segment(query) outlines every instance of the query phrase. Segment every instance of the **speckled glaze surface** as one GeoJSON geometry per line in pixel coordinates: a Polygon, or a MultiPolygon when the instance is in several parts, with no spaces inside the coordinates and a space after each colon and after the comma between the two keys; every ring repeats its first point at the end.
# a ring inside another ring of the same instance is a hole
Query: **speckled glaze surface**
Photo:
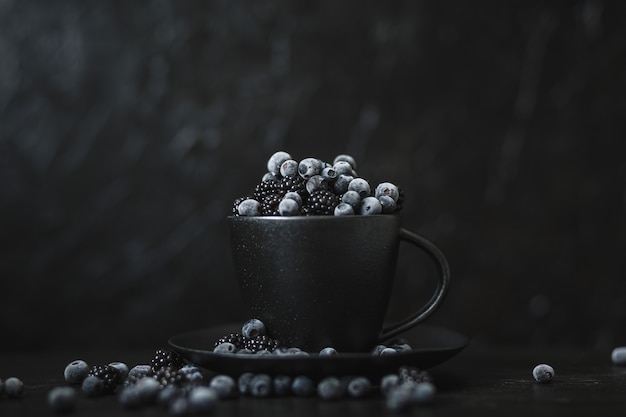
{"type": "Polygon", "coordinates": [[[396,216],[380,215],[376,216],[243,217],[229,217],[231,244],[234,266],[245,305],[249,308],[251,316],[260,318],[267,326],[271,336],[287,344],[311,351],[330,346],[345,352],[359,352],[369,350],[383,338],[390,337],[416,325],[429,315],[442,301],[449,283],[447,264],[440,252],[434,254],[425,249],[437,261],[442,273],[436,293],[427,305],[403,322],[381,331],[389,303],[395,273],[399,244],[403,240],[411,241],[416,236],[402,229],[396,216]]]}

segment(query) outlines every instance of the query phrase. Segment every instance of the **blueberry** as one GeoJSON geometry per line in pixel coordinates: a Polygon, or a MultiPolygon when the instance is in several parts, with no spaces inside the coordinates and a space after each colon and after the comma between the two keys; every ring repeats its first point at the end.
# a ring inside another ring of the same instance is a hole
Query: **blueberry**
{"type": "Polygon", "coordinates": [[[396,202],[399,197],[399,191],[396,185],[389,182],[383,182],[378,184],[375,190],[374,195],[376,198],[380,198],[382,196],[387,196],[391,198],[396,202]]]}
{"type": "Polygon", "coordinates": [[[393,389],[400,384],[400,379],[398,375],[396,374],[390,374],[386,375],[381,378],[380,387],[381,392],[385,395],[386,395],[393,389]]]}
{"type": "Polygon", "coordinates": [[[370,195],[371,189],[369,183],[363,178],[358,177],[349,182],[348,190],[356,191],[360,195],[362,199],[370,195]]]}
{"type": "Polygon", "coordinates": [[[362,199],[360,207],[360,214],[365,215],[376,215],[382,213],[382,206],[378,199],[370,196],[371,197],[366,197],[362,199]]]}
{"type": "Polygon", "coordinates": [[[397,344],[393,344],[391,347],[393,349],[397,351],[398,352],[407,352],[412,350],[412,347],[407,343],[401,343],[397,344]]]}
{"type": "Polygon", "coordinates": [[[215,407],[219,399],[218,395],[214,389],[204,386],[195,386],[190,390],[187,398],[189,407],[192,412],[199,413],[206,413],[212,411],[215,407]]]}
{"type": "Polygon", "coordinates": [[[344,389],[343,385],[339,379],[335,377],[326,377],[319,382],[317,386],[317,392],[319,397],[325,400],[335,400],[343,397],[344,389]]]}
{"type": "Polygon", "coordinates": [[[356,212],[360,206],[361,201],[361,197],[359,193],[357,191],[349,190],[344,193],[341,198],[341,201],[350,205],[356,212]]]}
{"type": "Polygon", "coordinates": [[[18,378],[14,377],[9,377],[11,378],[6,379],[4,383],[4,391],[6,395],[10,398],[18,398],[22,396],[24,392],[24,386],[22,381],[18,378]]]}
{"type": "Polygon", "coordinates": [[[292,191],[285,193],[285,196],[284,194],[283,199],[291,199],[297,202],[299,206],[302,206],[303,201],[301,196],[298,192],[292,191]]]}
{"type": "Polygon", "coordinates": [[[330,357],[338,356],[338,352],[335,348],[331,347],[326,347],[319,351],[319,356],[330,357]]]}
{"type": "Polygon", "coordinates": [[[250,383],[253,377],[254,377],[254,373],[247,372],[242,374],[238,377],[237,383],[238,389],[241,394],[249,394],[250,392],[250,383]]]}
{"type": "Polygon", "coordinates": [[[252,396],[257,397],[266,397],[270,395],[272,391],[272,380],[270,376],[266,374],[255,374],[250,381],[249,392],[252,396]]]}
{"type": "Polygon", "coordinates": [[[74,388],[70,387],[56,387],[49,391],[47,398],[47,401],[49,405],[54,411],[62,413],[66,413],[70,412],[74,410],[76,406],[76,393],[74,388]]]}
{"type": "Polygon", "coordinates": [[[382,356],[394,355],[398,353],[396,350],[391,347],[386,347],[380,351],[379,355],[382,356]]]}
{"type": "Polygon", "coordinates": [[[268,172],[264,174],[261,179],[261,182],[270,181],[278,181],[279,179],[279,177],[269,172],[268,172]]]}
{"type": "Polygon", "coordinates": [[[182,367],[181,367],[179,372],[183,375],[186,381],[191,382],[200,382],[204,380],[204,376],[200,368],[194,365],[190,364],[186,364],[182,367]]]}
{"type": "Polygon", "coordinates": [[[434,384],[430,382],[421,382],[417,383],[412,391],[412,402],[416,404],[425,404],[430,403],[434,400],[436,393],[436,388],[434,384]]]}
{"type": "Polygon", "coordinates": [[[122,362],[116,361],[108,364],[110,366],[111,366],[119,371],[122,379],[125,379],[129,374],[129,370],[128,366],[124,363],[122,362]]]}
{"type": "Polygon", "coordinates": [[[392,214],[396,211],[397,205],[396,203],[391,197],[383,195],[383,196],[378,197],[378,199],[381,205],[382,210],[381,210],[383,214],[392,214]]]}
{"type": "Polygon", "coordinates": [[[185,415],[190,413],[190,407],[189,402],[187,398],[182,396],[172,400],[169,404],[168,409],[169,413],[173,415],[185,415]]]}
{"type": "Polygon", "coordinates": [[[413,401],[413,389],[412,384],[404,383],[406,384],[401,384],[394,387],[389,390],[386,395],[386,407],[393,411],[400,411],[405,409],[409,407],[413,401]]]}
{"type": "Polygon", "coordinates": [[[555,374],[554,369],[550,365],[544,364],[538,364],[533,370],[532,374],[536,381],[541,383],[545,383],[550,382],[554,378],[555,374]]]}
{"type": "Polygon", "coordinates": [[[90,368],[86,362],[82,360],[74,360],[65,367],[64,374],[65,381],[71,384],[80,384],[87,376],[89,372],[90,368]]]}
{"type": "Polygon", "coordinates": [[[236,354],[241,355],[252,355],[256,353],[247,348],[243,348],[238,350],[237,350],[236,354]]]}
{"type": "Polygon", "coordinates": [[[292,381],[291,377],[287,375],[278,375],[273,378],[273,392],[277,395],[287,395],[290,393],[292,381]]]}
{"type": "Polygon", "coordinates": [[[345,161],[338,161],[333,165],[333,169],[336,173],[337,176],[342,175],[353,175],[354,171],[352,166],[351,166],[349,162],[345,161]]]}
{"type": "Polygon", "coordinates": [[[318,190],[323,190],[328,189],[328,184],[326,180],[320,175],[314,175],[308,179],[305,185],[307,192],[310,194],[318,190]]]}
{"type": "Polygon", "coordinates": [[[339,195],[343,194],[348,191],[348,188],[351,181],[354,180],[354,176],[350,175],[346,175],[340,174],[342,175],[338,175],[333,185],[334,191],[335,193],[339,195]]]}
{"type": "Polygon", "coordinates": [[[135,366],[129,370],[128,377],[129,378],[139,379],[145,376],[148,376],[151,372],[151,366],[146,364],[141,364],[135,366]]]}
{"type": "Polygon", "coordinates": [[[150,376],[145,376],[140,378],[135,385],[130,388],[136,389],[136,393],[139,397],[140,401],[144,404],[151,404],[156,402],[157,396],[161,389],[161,385],[158,380],[150,376]]]}
{"type": "Polygon", "coordinates": [[[291,387],[293,394],[300,397],[311,396],[315,391],[315,386],[311,378],[307,376],[303,375],[298,376],[294,377],[291,387]]]}
{"type": "Polygon", "coordinates": [[[339,162],[343,161],[349,163],[352,169],[356,170],[358,168],[357,167],[355,159],[351,156],[346,154],[339,154],[341,155],[337,155],[333,161],[333,165],[335,165],[339,162]]]}
{"type": "Polygon", "coordinates": [[[138,388],[134,385],[123,388],[118,395],[118,402],[127,408],[135,408],[139,407],[143,405],[140,392],[138,388]]]}
{"type": "Polygon", "coordinates": [[[372,386],[370,381],[365,377],[359,376],[361,377],[355,377],[351,379],[348,383],[347,387],[347,391],[350,396],[356,398],[361,398],[366,396],[370,393],[372,386]]]}
{"type": "Polygon", "coordinates": [[[380,344],[378,345],[377,345],[372,349],[371,354],[373,356],[380,356],[381,352],[388,347],[385,345],[380,344]]]}
{"type": "Polygon", "coordinates": [[[175,399],[180,398],[185,396],[185,393],[183,389],[173,384],[169,384],[162,388],[157,395],[157,403],[165,407],[169,406],[175,399]]]}
{"type": "Polygon", "coordinates": [[[282,216],[294,216],[299,214],[300,210],[300,206],[296,200],[288,198],[284,198],[280,202],[278,208],[279,214],[282,216]]]}
{"type": "Polygon", "coordinates": [[[214,389],[220,398],[225,398],[232,397],[236,392],[236,388],[237,384],[233,377],[228,375],[224,375],[220,374],[212,378],[209,384],[209,387],[214,389]]]}
{"type": "Polygon", "coordinates": [[[224,342],[216,346],[213,351],[215,353],[222,354],[226,354],[235,353],[236,351],[236,346],[233,344],[228,342],[224,342]]]}
{"type": "Polygon", "coordinates": [[[348,204],[344,203],[340,203],[335,207],[334,211],[334,215],[337,216],[347,216],[354,215],[355,213],[353,207],[348,204]]]}
{"type": "Polygon", "coordinates": [[[104,390],[104,383],[102,379],[97,377],[93,375],[88,375],[83,381],[81,387],[84,394],[89,397],[94,397],[103,394],[104,390]]]}
{"type": "Polygon", "coordinates": [[[280,167],[280,172],[281,176],[285,177],[286,176],[292,176],[298,174],[298,170],[299,164],[298,162],[292,159],[288,159],[283,162],[280,167]]]}
{"type": "Polygon", "coordinates": [[[278,175],[280,173],[281,165],[286,161],[292,159],[290,155],[286,152],[282,151],[278,151],[271,156],[267,162],[267,166],[268,172],[274,175],[278,175]]]}
{"type": "Polygon", "coordinates": [[[263,322],[256,318],[252,318],[245,322],[242,327],[241,332],[242,336],[250,339],[266,335],[266,328],[263,322]]]}
{"type": "Polygon", "coordinates": [[[239,204],[237,208],[237,212],[242,216],[256,216],[260,214],[261,210],[261,205],[258,201],[254,199],[249,198],[244,200],[239,204]]]}
{"type": "Polygon", "coordinates": [[[313,158],[306,158],[299,162],[298,171],[301,177],[308,179],[315,175],[321,174],[323,168],[323,164],[319,159],[313,158]]]}
{"type": "Polygon", "coordinates": [[[613,363],[620,366],[626,365],[626,346],[622,346],[624,347],[618,347],[614,348],[611,354],[611,358],[613,363]]]}
{"type": "Polygon", "coordinates": [[[322,170],[321,175],[325,180],[334,180],[338,176],[337,172],[333,167],[327,166],[322,170]]]}

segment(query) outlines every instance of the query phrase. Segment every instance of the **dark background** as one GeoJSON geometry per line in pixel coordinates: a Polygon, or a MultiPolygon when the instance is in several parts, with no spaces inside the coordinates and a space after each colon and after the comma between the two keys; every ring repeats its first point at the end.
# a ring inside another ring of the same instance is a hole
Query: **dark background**
{"type": "MultiPolygon", "coordinates": [[[[624,139],[623,118],[626,107],[626,3],[618,1],[531,2],[322,1],[36,1],[0,0],[0,350],[54,348],[66,346],[134,346],[165,343],[173,334],[245,317],[234,280],[225,221],[235,198],[249,193],[263,174],[268,156],[280,149],[299,159],[312,156],[331,161],[337,153],[350,153],[358,160],[359,174],[373,182],[391,180],[406,190],[403,226],[430,239],[448,256],[454,281],[447,300],[429,322],[469,333],[477,342],[530,345],[577,345],[599,349],[626,343],[626,221],[626,163],[619,149],[624,139]]],[[[403,246],[398,272],[399,289],[389,318],[400,317],[423,299],[431,287],[412,278],[419,272],[426,280],[435,268],[403,246]]]]}

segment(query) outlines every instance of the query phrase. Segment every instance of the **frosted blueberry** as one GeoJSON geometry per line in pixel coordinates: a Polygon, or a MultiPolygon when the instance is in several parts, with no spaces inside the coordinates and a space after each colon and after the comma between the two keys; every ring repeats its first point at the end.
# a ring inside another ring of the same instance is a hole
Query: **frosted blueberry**
{"type": "Polygon", "coordinates": [[[407,352],[412,350],[412,347],[407,343],[397,343],[399,344],[394,344],[390,347],[392,348],[398,352],[407,352]]]}
{"type": "Polygon", "coordinates": [[[349,190],[344,193],[341,198],[342,202],[350,205],[356,211],[360,206],[361,201],[361,197],[358,192],[351,190],[349,190]]]}
{"type": "Polygon", "coordinates": [[[550,365],[544,364],[539,364],[534,368],[532,373],[534,378],[537,382],[544,383],[551,381],[555,375],[554,369],[550,365]]]}
{"type": "Polygon", "coordinates": [[[348,191],[348,189],[350,182],[355,178],[351,175],[338,175],[333,185],[333,186],[335,193],[340,195],[343,194],[348,191]]]}
{"type": "Polygon", "coordinates": [[[333,169],[335,170],[337,176],[342,175],[353,175],[353,167],[346,161],[338,161],[333,165],[333,169]]]}
{"type": "Polygon", "coordinates": [[[181,367],[179,372],[183,375],[186,381],[193,382],[199,382],[203,381],[204,377],[200,368],[194,365],[190,364],[186,364],[182,367],[181,367]]]}
{"type": "Polygon", "coordinates": [[[129,368],[125,363],[117,361],[107,364],[111,366],[119,371],[122,379],[125,379],[129,374],[129,368]]]}
{"type": "Polygon", "coordinates": [[[242,348],[237,351],[236,354],[241,355],[252,355],[256,353],[251,350],[246,348],[242,348]]]}
{"type": "Polygon", "coordinates": [[[313,158],[306,158],[299,162],[298,171],[301,177],[308,179],[315,175],[320,175],[323,168],[323,164],[319,159],[313,158]]]}
{"type": "Polygon", "coordinates": [[[334,211],[334,215],[337,216],[344,216],[352,215],[356,214],[352,206],[346,203],[340,203],[335,207],[334,211]]]}
{"type": "Polygon", "coordinates": [[[236,351],[236,346],[233,344],[228,342],[224,342],[224,343],[219,344],[214,348],[213,352],[215,353],[222,354],[226,354],[235,353],[236,351]]]}
{"type": "Polygon", "coordinates": [[[169,404],[168,409],[169,413],[173,415],[185,415],[190,413],[190,407],[189,402],[187,398],[181,396],[172,400],[169,404]]]}
{"type": "Polygon", "coordinates": [[[394,355],[398,353],[394,348],[388,347],[386,347],[380,351],[379,355],[381,356],[394,355]]]}
{"type": "Polygon", "coordinates": [[[347,391],[350,396],[356,398],[361,398],[366,396],[370,393],[372,386],[370,381],[365,377],[359,376],[361,377],[356,377],[351,379],[348,383],[347,387],[347,391]]]}
{"type": "Polygon", "coordinates": [[[237,208],[237,212],[242,216],[256,216],[260,214],[261,210],[261,205],[258,201],[254,199],[249,198],[244,200],[239,204],[237,208]]]}
{"type": "Polygon", "coordinates": [[[253,377],[254,377],[254,373],[247,372],[242,374],[238,377],[237,383],[238,389],[241,394],[248,394],[250,391],[250,383],[253,377]]]}
{"type": "Polygon", "coordinates": [[[88,364],[83,360],[74,360],[65,367],[64,372],[64,377],[66,381],[71,384],[80,384],[87,376],[89,372],[90,368],[88,364]]]}
{"type": "Polygon", "coordinates": [[[389,390],[386,395],[386,406],[389,410],[396,411],[400,411],[405,409],[409,407],[413,401],[413,384],[409,383],[404,383],[406,384],[401,384],[394,387],[389,390]]]}
{"type": "Polygon", "coordinates": [[[315,191],[319,190],[328,189],[328,184],[326,180],[320,175],[315,175],[310,178],[307,181],[305,186],[308,193],[311,194],[315,191]]]}
{"type": "Polygon", "coordinates": [[[416,404],[424,404],[431,403],[435,398],[436,392],[436,388],[434,384],[430,382],[421,382],[416,384],[412,391],[412,402],[416,404]]]}
{"type": "Polygon", "coordinates": [[[293,380],[291,388],[294,395],[301,397],[310,396],[315,392],[315,385],[310,377],[303,375],[299,375],[301,376],[296,376],[293,380]]]}
{"type": "Polygon", "coordinates": [[[326,347],[319,351],[319,356],[327,357],[331,357],[338,356],[338,352],[335,348],[331,347],[326,347]]]}
{"type": "Polygon", "coordinates": [[[390,374],[386,375],[381,378],[380,387],[381,391],[384,395],[388,394],[391,390],[400,384],[400,379],[398,375],[396,374],[390,374]]]}
{"type": "Polygon", "coordinates": [[[135,366],[129,370],[128,378],[133,378],[137,380],[145,376],[148,376],[151,372],[151,366],[146,364],[141,364],[135,366]]]}
{"type": "Polygon", "coordinates": [[[369,183],[363,178],[358,177],[349,182],[348,190],[356,191],[360,195],[362,199],[370,195],[371,189],[369,183]]]}
{"type": "Polygon", "coordinates": [[[333,167],[326,167],[322,170],[321,175],[325,180],[334,180],[337,176],[338,175],[336,171],[333,167]]]}
{"type": "Polygon", "coordinates": [[[292,381],[291,377],[287,375],[276,375],[273,380],[273,392],[277,395],[287,395],[290,393],[292,381]]]}
{"type": "Polygon", "coordinates": [[[252,396],[257,397],[266,397],[270,395],[272,391],[272,380],[270,376],[266,374],[257,374],[252,377],[249,387],[249,392],[252,396]]]}
{"type": "Polygon", "coordinates": [[[382,213],[382,206],[380,202],[377,198],[369,196],[371,197],[366,197],[362,199],[360,207],[360,214],[365,215],[376,215],[382,213]]]}
{"type": "Polygon", "coordinates": [[[157,395],[157,403],[163,406],[169,406],[175,399],[180,398],[185,396],[184,390],[177,386],[172,384],[167,384],[157,395]]]}
{"type": "Polygon", "coordinates": [[[273,174],[269,172],[267,172],[262,176],[261,181],[276,181],[279,179],[278,176],[273,174]]]}
{"type": "Polygon", "coordinates": [[[397,186],[392,183],[388,182],[379,183],[375,189],[374,196],[379,199],[382,196],[387,196],[391,198],[395,201],[397,201],[399,196],[399,192],[397,186]]]}
{"type": "Polygon", "coordinates": [[[385,349],[387,348],[387,346],[380,344],[378,345],[377,345],[372,349],[371,354],[373,356],[380,356],[381,352],[385,349]]]}
{"type": "Polygon", "coordinates": [[[395,212],[397,207],[397,205],[395,201],[390,197],[385,195],[378,197],[378,199],[381,205],[383,215],[384,214],[391,214],[395,212]]]}
{"type": "Polygon", "coordinates": [[[343,385],[339,379],[335,377],[326,377],[319,382],[317,386],[317,392],[319,397],[325,400],[335,400],[343,397],[344,389],[343,385]]]}
{"type": "Polygon", "coordinates": [[[267,162],[267,166],[268,172],[274,175],[278,175],[280,173],[281,165],[287,160],[292,159],[290,155],[286,152],[282,151],[278,151],[271,156],[267,162]]]}
{"type": "Polygon", "coordinates": [[[18,398],[22,396],[24,392],[24,386],[22,381],[18,378],[14,377],[9,377],[11,378],[6,379],[4,383],[4,391],[6,395],[10,398],[18,398]]]}
{"type": "Polygon", "coordinates": [[[273,353],[270,350],[266,349],[261,349],[257,351],[256,350],[255,355],[270,355],[273,353]]]}
{"type": "Polygon", "coordinates": [[[282,216],[293,216],[298,215],[300,210],[300,206],[296,200],[287,198],[280,201],[278,208],[279,214],[282,216]]]}
{"type": "Polygon", "coordinates": [[[76,393],[74,388],[70,387],[56,387],[48,392],[47,401],[49,405],[54,411],[62,413],[66,413],[70,412],[74,410],[76,406],[76,393]]]}
{"type": "Polygon", "coordinates": [[[333,165],[336,165],[338,162],[343,161],[349,163],[352,168],[352,169],[356,170],[357,169],[357,165],[355,160],[352,156],[345,154],[339,154],[341,155],[337,155],[333,161],[333,165]]]}
{"type": "Polygon", "coordinates": [[[90,375],[85,378],[82,383],[81,389],[84,394],[89,397],[93,397],[101,395],[104,391],[104,385],[103,380],[93,375],[90,375]]]}
{"type": "Polygon", "coordinates": [[[302,198],[299,193],[294,191],[291,191],[284,194],[283,199],[291,199],[297,202],[299,206],[302,206],[303,200],[302,202],[302,198]]]}
{"type": "Polygon", "coordinates": [[[616,365],[622,366],[626,365],[626,346],[622,346],[624,347],[617,347],[612,350],[611,357],[612,362],[616,365]]]}
{"type": "Polygon", "coordinates": [[[151,404],[156,402],[158,393],[161,389],[161,386],[158,380],[150,376],[144,376],[138,380],[136,384],[131,388],[135,389],[138,396],[140,400],[143,404],[151,404]]]}
{"type": "Polygon", "coordinates": [[[120,392],[118,396],[118,400],[121,404],[127,408],[135,408],[140,407],[143,403],[141,397],[140,390],[134,385],[123,388],[120,392]]]}
{"type": "Polygon", "coordinates": [[[195,386],[190,391],[187,397],[189,408],[192,412],[199,413],[206,413],[212,411],[215,407],[219,399],[218,395],[214,389],[204,386],[195,386]]]}
{"type": "Polygon", "coordinates": [[[292,176],[298,174],[298,170],[299,164],[298,162],[292,159],[288,159],[281,164],[280,169],[280,173],[283,177],[288,176],[292,176]]]}
{"type": "Polygon", "coordinates": [[[237,384],[235,380],[231,376],[227,375],[223,375],[219,374],[212,378],[209,384],[209,388],[213,388],[220,398],[225,398],[232,397],[236,392],[237,388],[237,384]]]}
{"type": "Polygon", "coordinates": [[[253,338],[266,335],[266,328],[263,322],[257,318],[253,318],[248,320],[244,323],[242,327],[241,332],[244,338],[253,338]]]}

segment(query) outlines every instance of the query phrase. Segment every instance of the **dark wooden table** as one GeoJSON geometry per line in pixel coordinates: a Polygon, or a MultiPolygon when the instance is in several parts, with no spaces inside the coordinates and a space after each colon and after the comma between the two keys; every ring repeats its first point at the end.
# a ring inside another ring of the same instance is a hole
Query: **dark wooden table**
{"type": "MultiPolygon", "coordinates": [[[[465,416],[469,415],[520,416],[538,415],[555,416],[626,416],[626,367],[617,367],[611,363],[610,352],[550,348],[533,350],[510,347],[483,346],[472,342],[466,349],[450,360],[431,369],[438,391],[435,403],[425,406],[416,406],[402,414],[420,416],[465,416]],[[531,374],[533,367],[540,363],[549,363],[555,368],[556,377],[550,384],[537,384],[531,374]]],[[[55,386],[64,385],[63,370],[68,362],[81,358],[90,363],[107,363],[121,360],[131,366],[141,363],[148,363],[154,352],[153,348],[122,351],[79,351],[20,353],[0,353],[0,378],[19,377],[25,384],[25,395],[19,399],[10,399],[4,396],[0,399],[0,416],[53,415],[46,401],[47,393],[55,386]]],[[[330,402],[314,398],[300,398],[288,397],[261,399],[242,397],[221,401],[212,414],[222,416],[234,415],[243,416],[309,416],[318,415],[339,416],[354,415],[363,417],[372,416],[399,415],[386,409],[383,397],[378,393],[366,399],[348,399],[330,402]]],[[[149,416],[170,415],[167,411],[156,406],[134,410],[126,410],[113,395],[87,399],[80,394],[74,416],[128,415],[149,416]]]]}

